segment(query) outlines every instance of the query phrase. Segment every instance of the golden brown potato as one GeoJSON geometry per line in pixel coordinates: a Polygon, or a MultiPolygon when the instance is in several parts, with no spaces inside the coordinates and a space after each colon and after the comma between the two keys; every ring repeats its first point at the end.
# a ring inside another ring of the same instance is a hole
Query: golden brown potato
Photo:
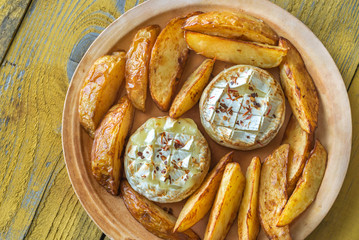
{"type": "Polygon", "coordinates": [[[127,54],[126,69],[125,73],[126,75],[126,88],[128,96],[134,106],[138,109],[144,112],[147,94],[148,76],[148,69],[151,53],[152,48],[158,35],[160,31],[160,27],[157,25],[152,25],[143,28],[138,31],[135,36],[133,40],[129,50],[127,54]]]}
{"type": "Polygon", "coordinates": [[[212,72],[215,61],[216,60],[206,59],[189,77],[186,81],[174,100],[171,107],[169,112],[169,116],[173,118],[178,118],[194,106],[198,101],[209,79],[212,72]]]}
{"type": "Polygon", "coordinates": [[[182,26],[188,17],[189,17],[199,13],[194,13],[184,17],[178,17],[171,20],[161,32],[158,37],[152,50],[149,68],[149,75],[150,91],[152,98],[160,110],[165,111],[169,110],[171,101],[175,91],[176,86],[177,86],[182,74],[184,66],[186,62],[189,51],[183,36],[184,32],[182,26]]]}
{"type": "Polygon", "coordinates": [[[283,144],[268,156],[262,166],[261,172],[259,192],[259,213],[261,225],[269,239],[277,239],[286,240],[291,238],[288,226],[281,227],[277,227],[276,224],[278,222],[279,216],[287,201],[286,185],[287,181],[286,177],[287,169],[287,163],[289,151],[289,144],[283,144]]]}
{"type": "Polygon", "coordinates": [[[125,59],[126,55],[123,51],[111,53],[113,55],[106,55],[96,60],[85,79],[80,93],[79,104],[79,116],[81,124],[90,135],[92,138],[98,125],[105,114],[113,104],[117,96],[118,91],[125,75],[125,59]]]}
{"type": "Polygon", "coordinates": [[[147,229],[148,231],[157,236],[164,239],[175,240],[200,240],[199,236],[194,232],[190,229],[184,232],[178,232],[172,233],[172,231],[176,221],[176,218],[165,211],[154,203],[150,201],[132,189],[126,179],[121,182],[121,194],[123,198],[125,204],[127,208],[133,217],[147,229]]]}
{"type": "Polygon", "coordinates": [[[304,64],[302,57],[295,47],[290,42],[290,41],[284,38],[280,38],[279,42],[279,46],[289,49],[286,57],[280,65],[280,76],[282,87],[294,114],[303,130],[310,134],[313,133],[317,126],[319,107],[319,103],[318,94],[314,83],[304,64]]]}
{"type": "Polygon", "coordinates": [[[183,27],[186,30],[212,35],[229,38],[237,38],[250,41],[274,45],[278,42],[278,35],[265,23],[261,20],[247,14],[238,12],[234,13],[235,12],[222,11],[224,12],[213,11],[215,12],[209,12],[194,16],[188,19],[185,23],[183,27]]]}
{"type": "Polygon", "coordinates": [[[227,164],[213,205],[205,233],[204,240],[214,239],[215,240],[224,240],[237,214],[240,204],[245,184],[245,178],[241,171],[240,165],[236,162],[227,164]]]}
{"type": "Polygon", "coordinates": [[[284,136],[281,144],[289,144],[290,148],[288,160],[287,175],[287,193],[289,197],[294,189],[296,184],[302,173],[305,163],[308,158],[312,144],[312,136],[303,130],[302,129],[294,115],[292,115],[290,119],[286,128],[284,136]]]}
{"type": "Polygon", "coordinates": [[[232,161],[233,156],[233,152],[231,152],[222,157],[221,159],[208,175],[200,187],[196,191],[187,201],[182,210],[177,220],[175,227],[173,231],[177,231],[182,232],[190,228],[206,215],[212,206],[225,169],[226,164],[232,161]]]}
{"type": "Polygon", "coordinates": [[[186,31],[184,36],[189,47],[197,53],[209,58],[215,58],[219,60],[236,64],[245,64],[252,65],[263,68],[271,68],[279,66],[284,56],[286,55],[287,49],[282,47],[275,46],[252,42],[248,42],[240,40],[229,39],[221,37],[213,36],[195,32],[186,31]]]}
{"type": "Polygon", "coordinates": [[[96,131],[92,148],[91,159],[92,172],[95,178],[106,190],[114,195],[117,195],[120,182],[120,178],[122,170],[122,163],[120,156],[124,145],[125,139],[131,127],[133,119],[134,109],[129,99],[125,96],[120,99],[119,103],[111,108],[102,121],[99,127],[96,131]]]}
{"type": "Polygon", "coordinates": [[[259,232],[258,204],[258,196],[260,175],[261,163],[259,157],[254,157],[251,162],[247,170],[246,175],[246,183],[242,201],[240,207],[238,218],[238,235],[240,240],[256,240],[259,232]]]}
{"type": "Polygon", "coordinates": [[[314,148],[309,159],[308,160],[304,169],[302,177],[299,180],[293,193],[282,211],[278,221],[277,226],[282,226],[290,224],[293,220],[299,216],[314,200],[319,190],[325,172],[327,160],[327,153],[325,149],[317,139],[314,148]]]}

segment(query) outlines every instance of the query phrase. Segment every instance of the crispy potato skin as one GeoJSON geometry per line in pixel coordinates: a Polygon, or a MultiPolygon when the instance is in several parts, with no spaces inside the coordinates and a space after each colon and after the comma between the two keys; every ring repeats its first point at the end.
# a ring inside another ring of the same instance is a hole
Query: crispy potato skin
{"type": "Polygon", "coordinates": [[[255,240],[259,232],[258,204],[258,200],[259,184],[260,177],[261,163],[259,157],[254,157],[251,162],[247,170],[246,175],[246,183],[242,201],[240,207],[238,218],[238,233],[239,239],[244,240],[255,240]]]}
{"type": "Polygon", "coordinates": [[[153,100],[161,111],[169,111],[171,101],[175,92],[175,89],[179,82],[182,74],[185,63],[186,63],[189,50],[183,37],[184,33],[182,26],[188,17],[198,14],[200,12],[196,12],[184,17],[178,17],[171,20],[161,32],[157,38],[152,50],[149,68],[149,76],[150,92],[153,100]]]}
{"type": "Polygon", "coordinates": [[[279,147],[270,155],[266,158],[261,170],[259,193],[259,213],[261,225],[269,239],[291,239],[288,226],[280,227],[276,226],[279,216],[287,201],[286,185],[287,181],[286,179],[287,171],[287,163],[289,151],[289,144],[284,144],[279,147]]]}
{"type": "Polygon", "coordinates": [[[222,180],[213,205],[205,233],[204,240],[213,239],[220,240],[224,240],[237,214],[240,204],[242,198],[242,194],[245,186],[245,178],[241,171],[240,165],[236,162],[227,164],[224,172],[222,180]]]}
{"type": "Polygon", "coordinates": [[[160,27],[157,25],[151,25],[141,29],[137,32],[127,53],[127,58],[125,71],[126,79],[126,88],[128,96],[134,106],[138,109],[144,112],[145,110],[145,104],[147,95],[148,75],[148,70],[151,53],[152,48],[160,31],[160,27]]]}
{"type": "Polygon", "coordinates": [[[209,79],[212,72],[215,61],[216,60],[206,59],[189,77],[186,81],[174,100],[171,107],[169,112],[169,116],[173,118],[178,118],[194,106],[199,100],[204,89],[207,84],[209,79]]]}
{"type": "Polygon", "coordinates": [[[191,227],[204,217],[211,208],[223,175],[227,163],[231,162],[233,157],[233,151],[221,158],[221,159],[208,175],[200,187],[187,201],[180,213],[173,231],[183,232],[191,227]]]}
{"type": "Polygon", "coordinates": [[[288,52],[286,57],[280,65],[280,76],[282,87],[294,114],[303,130],[310,134],[314,133],[317,126],[319,107],[319,100],[317,91],[314,83],[306,68],[303,60],[300,54],[294,46],[290,42],[290,41],[284,38],[280,38],[279,42],[279,46],[287,48],[288,52]]]}
{"type": "Polygon", "coordinates": [[[315,146],[309,158],[303,171],[303,175],[298,182],[294,191],[284,208],[280,216],[278,221],[277,226],[283,226],[289,224],[303,212],[307,209],[309,205],[313,202],[319,190],[325,172],[327,161],[327,153],[325,149],[317,139],[315,145],[315,146]]]}
{"type": "Polygon", "coordinates": [[[266,23],[261,20],[247,14],[238,12],[234,13],[234,12],[223,11],[219,12],[217,11],[213,11],[194,16],[188,19],[185,23],[183,27],[186,30],[212,35],[228,38],[237,38],[243,40],[256,42],[268,44],[273,45],[277,44],[278,40],[278,36],[266,23]]]}
{"type": "Polygon", "coordinates": [[[245,64],[252,65],[263,68],[271,68],[279,66],[284,56],[286,55],[287,49],[282,47],[274,46],[251,42],[249,42],[208,35],[196,32],[186,31],[185,34],[185,38],[188,46],[197,53],[209,58],[215,58],[219,60],[236,64],[245,64]]]}
{"type": "Polygon", "coordinates": [[[111,108],[102,121],[99,127],[96,131],[92,148],[91,159],[92,172],[96,180],[109,192],[114,195],[117,195],[119,187],[122,168],[122,163],[120,156],[124,145],[125,139],[131,127],[134,113],[134,108],[128,98],[125,96],[120,99],[119,103],[111,108]]]}
{"type": "Polygon", "coordinates": [[[179,232],[171,233],[176,221],[176,218],[166,212],[161,208],[154,203],[150,201],[132,189],[126,179],[121,182],[121,194],[123,198],[125,204],[127,208],[133,217],[140,223],[150,232],[159,237],[164,239],[175,240],[200,240],[199,236],[194,232],[192,230],[188,230],[182,233],[179,232]]]}
{"type": "Polygon", "coordinates": [[[288,160],[287,177],[287,192],[289,197],[293,191],[295,187],[297,182],[301,175],[306,161],[307,160],[312,146],[312,142],[313,136],[304,131],[300,126],[297,120],[293,114],[290,119],[286,128],[284,136],[281,144],[289,144],[290,148],[288,160]]]}
{"type": "Polygon", "coordinates": [[[96,129],[102,118],[112,105],[116,99],[118,91],[124,78],[125,62],[126,53],[122,51],[112,53],[112,55],[106,55],[96,60],[85,79],[80,93],[79,104],[79,113],[80,123],[92,138],[96,129]]]}

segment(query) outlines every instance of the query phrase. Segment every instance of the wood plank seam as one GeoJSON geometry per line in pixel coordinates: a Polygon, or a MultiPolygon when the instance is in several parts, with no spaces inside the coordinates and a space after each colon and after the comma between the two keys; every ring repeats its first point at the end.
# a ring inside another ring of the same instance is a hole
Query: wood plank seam
{"type": "Polygon", "coordinates": [[[347,88],[347,92],[349,92],[349,90],[352,84],[353,83],[356,76],[358,74],[359,64],[358,64],[352,78],[347,88]]]}
{"type": "MultiPolygon", "coordinates": [[[[11,45],[12,45],[13,41],[15,38],[22,24],[24,19],[27,14],[31,4],[32,4],[33,0],[29,0],[29,1],[26,7],[24,14],[23,14],[19,23],[16,28],[11,37],[11,39],[8,45],[7,46],[5,51],[1,59],[0,60],[0,66],[2,65],[6,57],[11,45]]],[[[11,63],[9,62],[9,64],[13,64],[11,63]]]]}

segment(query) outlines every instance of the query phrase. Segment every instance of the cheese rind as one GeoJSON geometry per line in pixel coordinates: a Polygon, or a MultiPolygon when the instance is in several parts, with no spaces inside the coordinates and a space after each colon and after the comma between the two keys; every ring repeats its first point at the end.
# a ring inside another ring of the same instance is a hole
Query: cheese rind
{"type": "Polygon", "coordinates": [[[210,151],[207,143],[205,139],[198,129],[193,120],[180,118],[176,120],[169,117],[149,118],[130,138],[126,148],[124,160],[126,178],[134,190],[153,201],[167,203],[180,201],[187,197],[197,189],[200,185],[208,171],[210,163],[210,151]]]}
{"type": "Polygon", "coordinates": [[[284,121],[285,115],[285,100],[283,92],[280,85],[267,71],[253,66],[245,65],[237,65],[220,72],[208,85],[202,95],[200,102],[200,115],[202,124],[209,135],[218,143],[224,146],[240,150],[249,150],[265,146],[275,137],[284,121]]]}

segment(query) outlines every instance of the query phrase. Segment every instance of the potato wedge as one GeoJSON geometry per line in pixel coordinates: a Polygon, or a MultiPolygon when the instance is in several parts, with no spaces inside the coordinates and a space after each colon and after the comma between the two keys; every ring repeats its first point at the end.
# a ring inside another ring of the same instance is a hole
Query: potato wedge
{"type": "Polygon", "coordinates": [[[178,118],[194,106],[198,101],[204,89],[207,84],[209,79],[212,72],[215,61],[216,60],[206,59],[189,77],[186,81],[174,100],[171,107],[169,112],[169,116],[173,118],[178,118]]]}
{"type": "Polygon", "coordinates": [[[277,226],[284,226],[289,224],[303,212],[307,209],[309,205],[313,202],[319,190],[325,172],[327,161],[327,153],[325,149],[317,139],[314,148],[307,162],[303,171],[303,175],[298,182],[294,191],[281,213],[278,221],[277,226]]]}
{"type": "Polygon", "coordinates": [[[277,227],[276,224],[278,222],[279,216],[287,201],[286,185],[287,181],[286,177],[288,156],[289,152],[289,144],[283,144],[275,150],[265,160],[262,166],[261,172],[259,192],[259,213],[261,225],[269,239],[291,239],[288,226],[281,227],[277,227]]]}
{"type": "Polygon", "coordinates": [[[160,27],[157,25],[151,25],[141,29],[137,32],[127,53],[127,58],[125,71],[126,79],[126,88],[128,96],[135,108],[136,108],[144,112],[147,94],[148,76],[148,70],[151,53],[152,48],[160,31],[160,27]]]}
{"type": "Polygon", "coordinates": [[[227,164],[213,205],[205,233],[204,240],[212,239],[219,240],[224,240],[237,214],[240,204],[242,198],[242,194],[245,186],[245,178],[241,171],[240,165],[236,162],[227,164]]]}
{"type": "Polygon", "coordinates": [[[302,129],[294,115],[292,115],[290,119],[286,128],[284,136],[281,144],[289,144],[290,146],[287,169],[287,193],[289,197],[294,189],[298,180],[302,173],[305,163],[308,158],[312,144],[312,136],[303,130],[302,129]]]}
{"type": "Polygon", "coordinates": [[[212,206],[225,169],[227,163],[231,162],[233,157],[233,151],[224,156],[211,171],[201,185],[196,191],[187,201],[180,213],[173,231],[177,231],[182,232],[190,228],[205,216],[212,206]]]}
{"type": "Polygon", "coordinates": [[[176,221],[176,218],[165,211],[154,203],[142,196],[132,189],[126,179],[121,182],[121,194],[123,198],[125,204],[127,208],[133,217],[140,223],[150,232],[155,235],[161,238],[172,240],[200,240],[199,236],[194,232],[190,229],[184,232],[179,232],[171,233],[176,221]]]}
{"type": "Polygon", "coordinates": [[[260,175],[261,163],[259,157],[254,157],[251,162],[247,169],[246,176],[246,183],[242,201],[240,207],[238,218],[238,235],[240,240],[256,240],[259,232],[258,204],[258,196],[260,175]]]}
{"type": "Polygon", "coordinates": [[[116,99],[118,91],[125,76],[125,60],[126,54],[122,51],[118,52],[113,52],[112,55],[106,55],[96,60],[85,79],[80,93],[79,104],[79,116],[81,124],[91,137],[94,137],[94,133],[98,125],[105,114],[113,104],[116,99]]]}
{"type": "Polygon", "coordinates": [[[109,192],[114,195],[117,195],[119,187],[122,168],[122,162],[120,157],[125,141],[126,136],[130,130],[132,124],[134,112],[134,108],[126,95],[120,99],[119,103],[111,108],[102,121],[98,129],[96,130],[91,154],[91,162],[92,172],[96,180],[109,192]]]}
{"type": "Polygon", "coordinates": [[[274,46],[251,42],[248,42],[240,40],[229,39],[221,37],[213,36],[195,32],[185,31],[185,38],[188,46],[197,53],[209,58],[215,58],[219,60],[236,64],[245,64],[252,65],[263,68],[271,68],[279,66],[284,56],[286,55],[287,49],[282,47],[274,46]]]}
{"type": "Polygon", "coordinates": [[[178,84],[182,74],[184,66],[186,62],[189,50],[183,36],[184,32],[182,26],[188,17],[198,14],[199,13],[193,13],[187,16],[174,18],[168,23],[158,36],[151,53],[151,58],[149,68],[149,74],[150,92],[153,100],[161,111],[169,111],[171,101],[175,92],[175,89],[178,84]]]}
{"type": "Polygon", "coordinates": [[[238,12],[234,13],[235,12],[221,11],[223,12],[216,11],[208,12],[198,15],[192,17],[187,19],[183,27],[186,30],[212,35],[228,38],[234,38],[273,45],[275,45],[278,41],[278,36],[266,23],[261,20],[247,14],[238,12]]]}
{"type": "Polygon", "coordinates": [[[304,64],[302,57],[295,47],[290,42],[290,41],[284,38],[280,38],[279,42],[279,46],[289,49],[286,57],[280,65],[280,76],[282,87],[294,114],[303,130],[310,134],[313,133],[317,126],[319,107],[319,100],[317,91],[314,83],[304,64]]]}

